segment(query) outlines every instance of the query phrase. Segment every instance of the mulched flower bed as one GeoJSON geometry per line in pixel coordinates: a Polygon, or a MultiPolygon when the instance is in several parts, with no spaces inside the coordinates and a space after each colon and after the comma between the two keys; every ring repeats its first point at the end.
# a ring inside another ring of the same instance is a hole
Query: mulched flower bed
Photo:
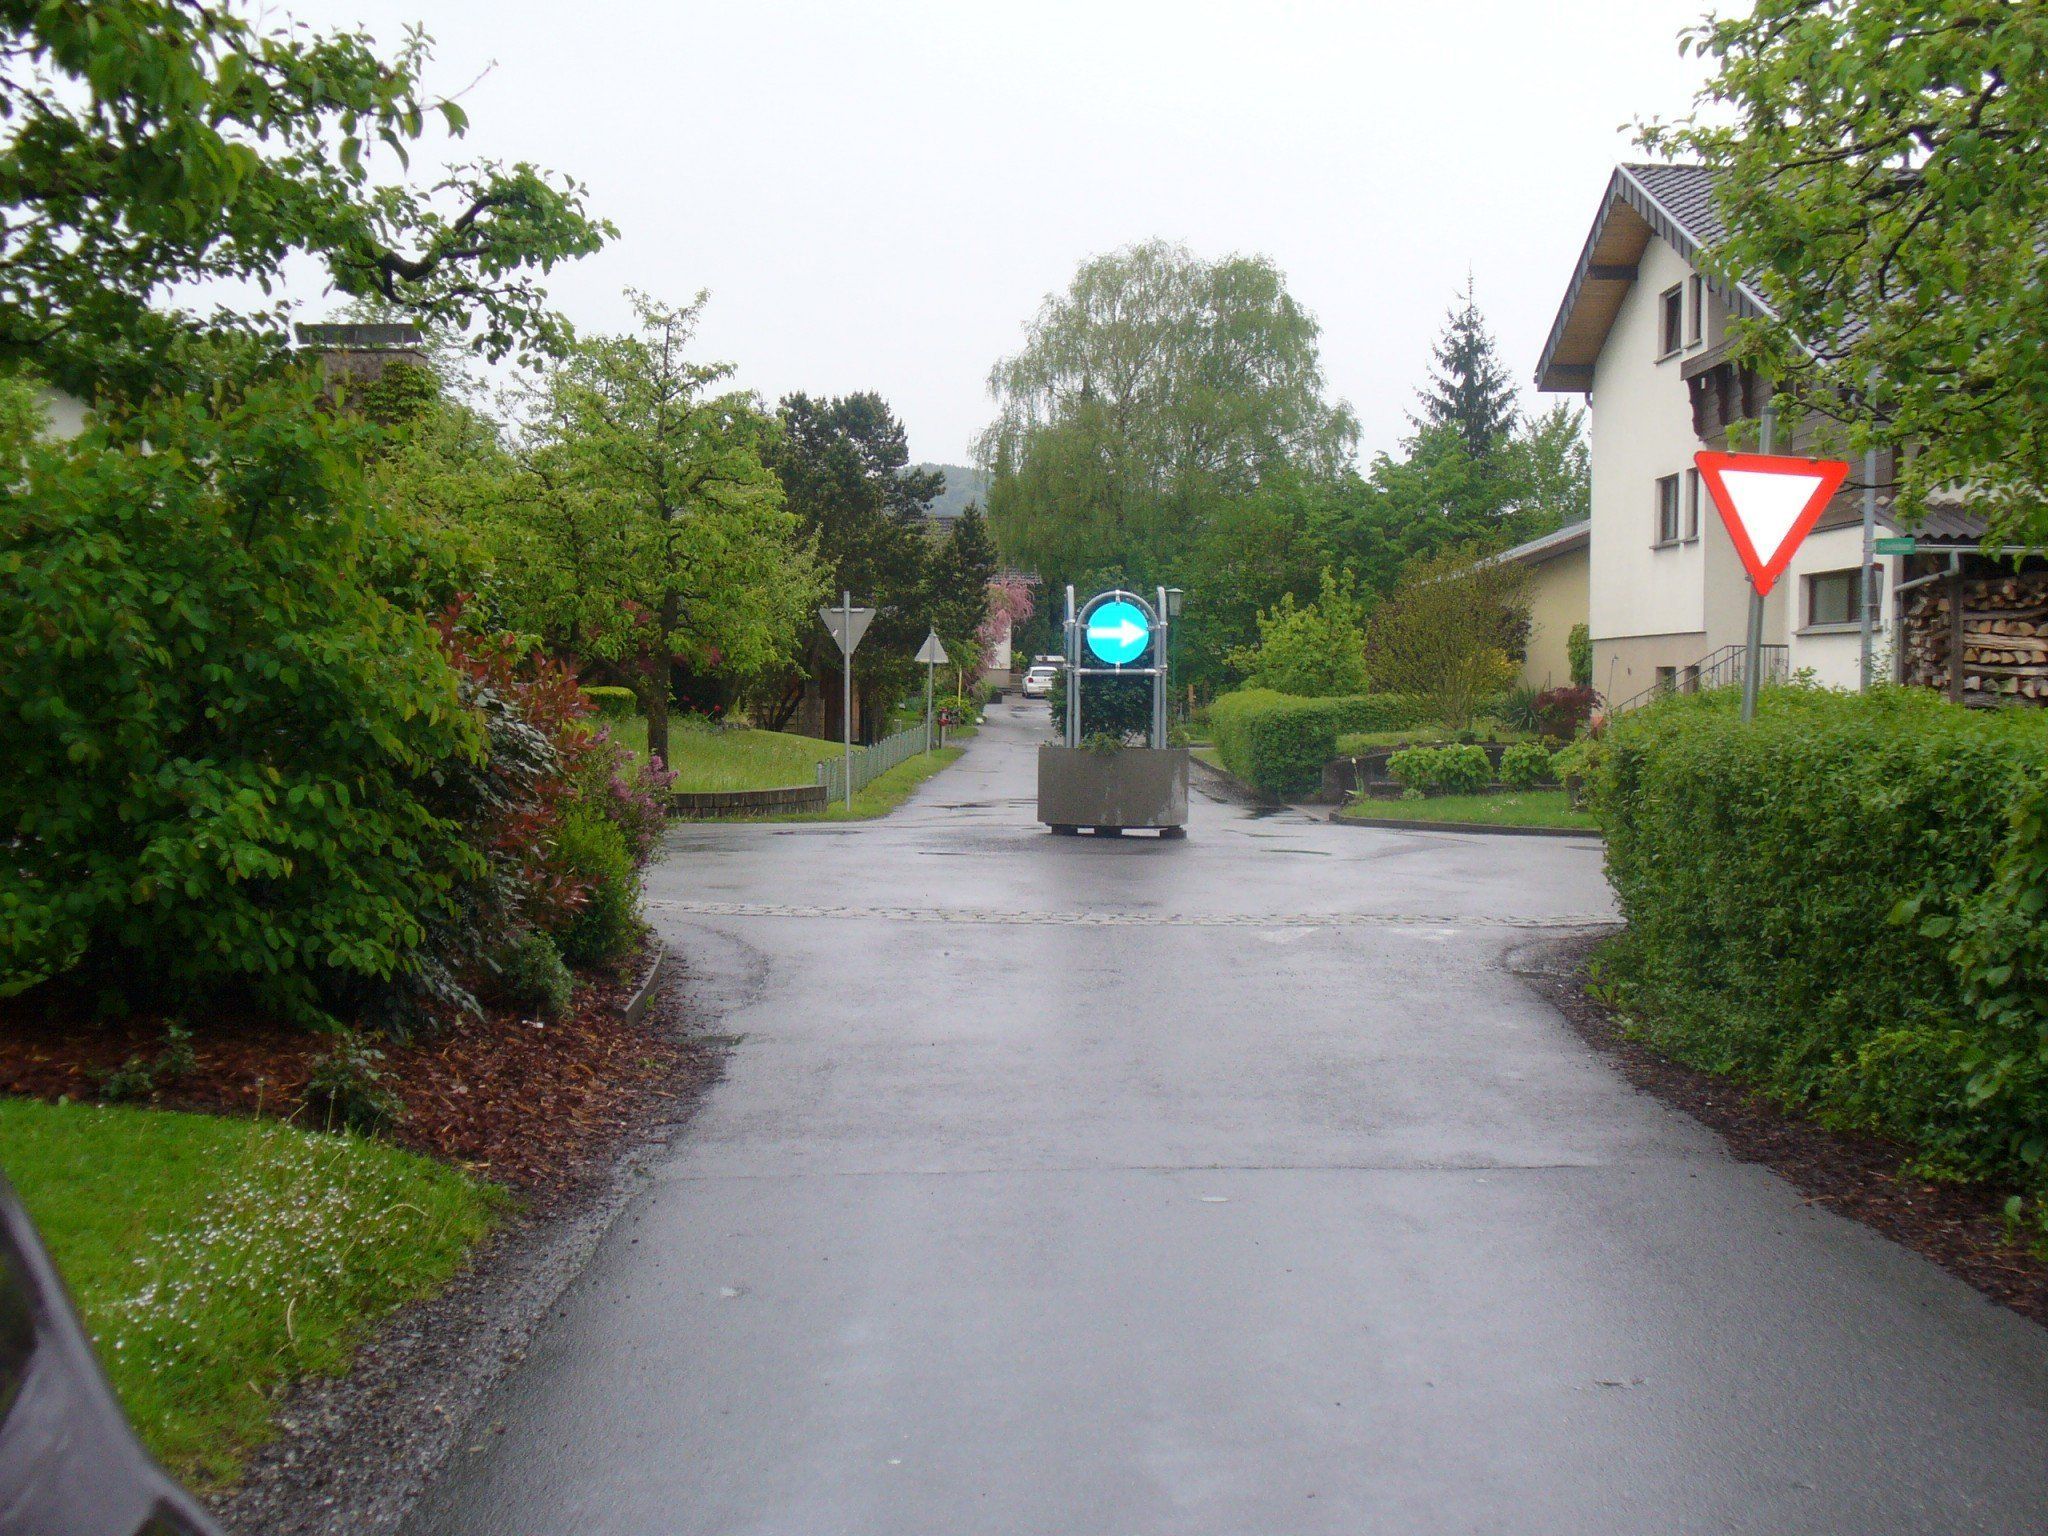
{"type": "Polygon", "coordinates": [[[1931,1260],[1989,1297],[2038,1323],[2048,1325],[2048,1261],[2017,1243],[2003,1214],[2003,1194],[1978,1186],[1928,1182],[1904,1173],[1911,1150],[1880,1138],[1826,1129],[1770,1103],[1728,1078],[1683,1065],[1626,1036],[1612,1012],[1588,995],[1585,964],[1599,940],[1579,937],[1553,946],[1544,969],[1523,971],[1526,979],[1559,1008],[1582,1038],[1608,1058],[1630,1082],[1706,1124],[1739,1160],[1769,1167],[1814,1202],[1864,1224],[1931,1260]]]}
{"type": "MultiPolygon", "coordinates": [[[[623,1008],[646,969],[646,957],[637,957],[611,975],[580,978],[568,1018],[547,1024],[503,1011],[464,1017],[406,1046],[371,1040],[384,1054],[382,1083],[402,1100],[406,1113],[392,1140],[528,1194],[545,1198],[572,1186],[617,1139],[639,1123],[650,1100],[692,1085],[714,1069],[705,1048],[685,1042],[656,1012],[640,1023],[625,1022],[623,1008]]],[[[315,1062],[336,1046],[332,1036],[264,1021],[232,1020],[206,1024],[192,1020],[195,1067],[141,1100],[159,1107],[216,1113],[276,1115],[308,1123],[300,1098],[315,1062]]],[[[114,1024],[82,1024],[37,1017],[17,1002],[0,1011],[0,1094],[85,1100],[99,1098],[103,1081],[132,1058],[154,1059],[164,1047],[164,1020],[140,1019],[114,1024]]]]}

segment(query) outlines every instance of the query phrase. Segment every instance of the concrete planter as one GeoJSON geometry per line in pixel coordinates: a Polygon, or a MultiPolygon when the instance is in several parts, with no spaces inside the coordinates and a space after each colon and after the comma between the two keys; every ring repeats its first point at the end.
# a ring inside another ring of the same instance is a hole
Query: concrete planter
{"type": "Polygon", "coordinates": [[[1038,767],[1038,819],[1058,833],[1071,833],[1085,827],[1110,832],[1133,828],[1155,828],[1170,836],[1183,835],[1188,810],[1189,754],[1186,748],[1129,748],[1109,752],[1047,744],[1040,747],[1038,767]]]}

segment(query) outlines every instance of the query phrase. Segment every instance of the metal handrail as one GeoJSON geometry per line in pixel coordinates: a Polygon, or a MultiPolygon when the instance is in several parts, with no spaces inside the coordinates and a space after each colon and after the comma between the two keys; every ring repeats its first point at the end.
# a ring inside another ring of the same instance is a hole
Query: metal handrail
{"type": "MultiPolygon", "coordinates": [[[[1612,718],[1644,703],[1678,692],[1694,692],[1739,684],[1747,648],[1739,643],[1731,643],[1713,651],[1688,668],[1679,669],[1681,679],[1688,672],[1695,674],[1689,681],[1658,682],[1608,709],[1607,716],[1612,718]]],[[[1782,682],[1789,674],[1789,645],[1768,644],[1760,647],[1760,679],[1764,684],[1782,682]]]]}

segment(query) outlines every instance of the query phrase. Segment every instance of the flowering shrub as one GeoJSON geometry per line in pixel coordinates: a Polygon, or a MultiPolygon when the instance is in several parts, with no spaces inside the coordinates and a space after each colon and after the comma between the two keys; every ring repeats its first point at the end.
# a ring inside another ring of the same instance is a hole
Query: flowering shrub
{"type": "Polygon", "coordinates": [[[643,866],[651,857],[666,826],[669,793],[679,775],[651,759],[639,759],[611,736],[609,728],[598,729],[589,739],[575,777],[576,802],[590,807],[619,830],[635,866],[643,866]]]}

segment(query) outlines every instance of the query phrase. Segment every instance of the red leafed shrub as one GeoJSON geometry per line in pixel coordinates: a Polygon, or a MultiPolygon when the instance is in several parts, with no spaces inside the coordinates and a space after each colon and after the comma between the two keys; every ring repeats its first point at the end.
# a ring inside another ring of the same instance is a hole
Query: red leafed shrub
{"type": "Polygon", "coordinates": [[[465,702],[482,715],[489,743],[488,756],[459,787],[459,815],[490,864],[489,890],[478,894],[476,938],[487,951],[520,922],[551,928],[570,918],[587,898],[582,882],[554,857],[561,824],[597,735],[584,722],[591,709],[568,666],[524,647],[514,636],[465,629],[459,604],[435,621],[446,658],[462,677],[465,702]]]}
{"type": "Polygon", "coordinates": [[[1547,690],[1537,696],[1532,705],[1538,731],[1544,737],[1561,741],[1570,741],[1588,721],[1600,696],[1592,687],[1561,687],[1547,690]]]}

